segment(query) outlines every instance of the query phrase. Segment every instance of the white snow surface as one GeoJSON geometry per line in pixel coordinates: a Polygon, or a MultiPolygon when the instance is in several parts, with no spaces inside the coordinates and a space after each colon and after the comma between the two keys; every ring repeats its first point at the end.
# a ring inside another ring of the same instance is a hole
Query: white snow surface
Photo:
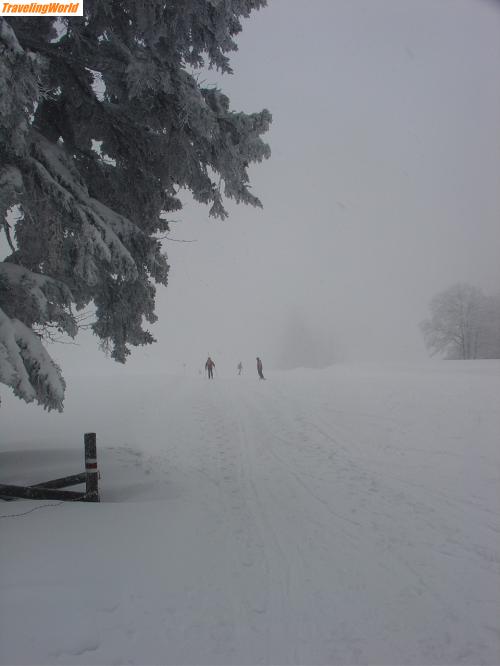
{"type": "Polygon", "coordinates": [[[65,413],[49,413],[4,394],[0,415],[0,482],[32,484],[83,470],[83,432],[97,431],[101,504],[22,501],[0,503],[0,621],[0,664],[500,664],[500,505],[499,500],[500,362],[431,362],[422,366],[338,365],[322,371],[304,370],[270,374],[265,382],[252,373],[238,377],[178,377],[162,375],[127,378],[69,379],[65,413]]]}

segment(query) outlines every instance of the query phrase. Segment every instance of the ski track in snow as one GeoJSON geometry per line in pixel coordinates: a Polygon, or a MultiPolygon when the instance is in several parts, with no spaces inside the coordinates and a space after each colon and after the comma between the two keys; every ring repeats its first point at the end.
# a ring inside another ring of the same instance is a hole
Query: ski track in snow
{"type": "MultiPolygon", "coordinates": [[[[452,364],[431,372],[346,368],[278,374],[265,383],[245,377],[213,380],[158,378],[139,394],[123,389],[119,406],[103,415],[101,505],[66,505],[15,519],[0,520],[2,569],[0,611],[5,629],[0,629],[0,664],[109,664],[500,664],[500,557],[497,442],[500,431],[500,411],[495,402],[500,386],[500,365],[494,363],[471,374],[452,364]],[[46,612],[48,598],[60,610],[46,612]]],[[[1,503],[0,515],[32,507],[34,503],[1,503]]],[[[5,452],[6,470],[14,470],[15,455],[5,452]]]]}

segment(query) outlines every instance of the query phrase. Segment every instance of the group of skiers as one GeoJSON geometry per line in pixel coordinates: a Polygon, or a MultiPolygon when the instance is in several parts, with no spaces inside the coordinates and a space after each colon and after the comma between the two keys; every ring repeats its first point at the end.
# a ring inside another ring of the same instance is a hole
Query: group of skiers
{"type": "MultiPolygon", "coordinates": [[[[207,372],[209,379],[213,379],[213,371],[215,367],[214,362],[209,355],[205,365],[205,369],[207,372]]],[[[264,380],[265,378],[263,374],[263,367],[261,359],[258,357],[256,358],[257,366],[257,371],[260,379],[264,380]]],[[[243,369],[243,365],[241,361],[237,364],[238,375],[241,375],[243,369]]]]}

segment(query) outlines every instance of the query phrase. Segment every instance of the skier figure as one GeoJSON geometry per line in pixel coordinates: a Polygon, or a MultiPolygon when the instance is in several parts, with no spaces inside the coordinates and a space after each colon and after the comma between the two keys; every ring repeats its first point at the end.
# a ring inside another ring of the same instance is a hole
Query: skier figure
{"type": "Polygon", "coordinates": [[[263,368],[261,359],[258,357],[256,358],[257,364],[257,371],[260,379],[265,379],[265,377],[263,375],[263,368]]]}
{"type": "Polygon", "coordinates": [[[240,361],[237,367],[238,371],[238,375],[241,375],[243,366],[242,367],[242,362],[240,361]]]}
{"type": "Polygon", "coordinates": [[[213,379],[213,368],[215,367],[215,363],[213,361],[210,356],[209,356],[206,362],[205,367],[208,373],[208,377],[209,379],[213,379]]]}

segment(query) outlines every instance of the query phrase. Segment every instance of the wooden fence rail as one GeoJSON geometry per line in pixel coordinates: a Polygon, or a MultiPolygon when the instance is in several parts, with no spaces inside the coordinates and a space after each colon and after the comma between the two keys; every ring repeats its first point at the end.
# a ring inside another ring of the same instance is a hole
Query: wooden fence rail
{"type": "Polygon", "coordinates": [[[75,485],[78,485],[86,482],[86,472],[81,473],[57,479],[50,481],[37,484],[30,486],[30,488],[47,488],[54,489],[63,488],[75,485]]]}
{"type": "Polygon", "coordinates": [[[79,501],[96,502],[100,501],[98,485],[99,474],[97,464],[96,433],[86,433],[84,437],[85,459],[85,472],[55,479],[49,481],[28,486],[21,486],[5,484],[0,484],[0,497],[11,498],[36,499],[52,499],[64,501],[79,501]],[[80,492],[61,490],[66,487],[86,483],[86,492],[80,492]]]}
{"type": "Polygon", "coordinates": [[[77,501],[85,501],[85,493],[82,492],[68,491],[57,489],[53,489],[42,487],[27,487],[21,486],[0,484],[0,496],[28,499],[58,500],[77,501]]]}

